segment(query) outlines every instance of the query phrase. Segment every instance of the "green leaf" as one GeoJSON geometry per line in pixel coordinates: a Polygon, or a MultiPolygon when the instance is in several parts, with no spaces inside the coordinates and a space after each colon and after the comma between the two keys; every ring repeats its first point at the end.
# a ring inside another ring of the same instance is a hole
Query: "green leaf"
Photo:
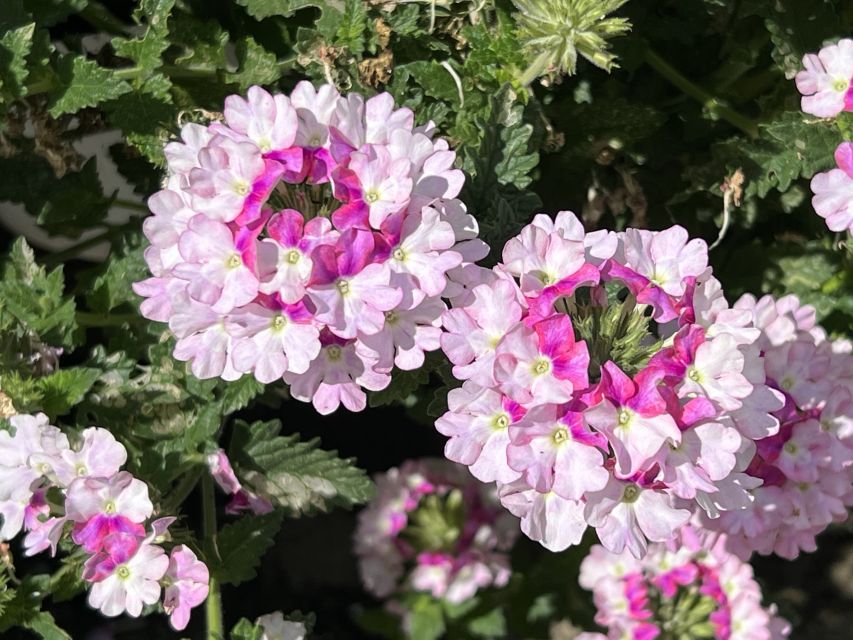
{"type": "Polygon", "coordinates": [[[57,625],[53,617],[49,612],[41,611],[34,615],[22,625],[32,631],[37,635],[44,640],[72,640],[71,636],[57,625]]]}
{"type": "Polygon", "coordinates": [[[151,162],[157,166],[165,165],[163,147],[170,135],[170,131],[176,127],[177,109],[167,91],[164,95],[162,89],[151,90],[163,76],[158,74],[152,77],[144,89],[122,95],[104,105],[104,109],[107,113],[111,123],[122,130],[128,144],[135,148],[151,162]]]}
{"type": "Polygon", "coordinates": [[[127,58],[133,61],[140,70],[138,79],[143,80],[149,76],[162,65],[161,55],[169,47],[168,34],[168,19],[176,0],[154,0],[140,4],[136,14],[137,20],[144,16],[147,22],[147,26],[143,35],[139,38],[130,39],[122,38],[113,38],[112,43],[117,55],[127,58]]]}
{"type": "Polygon", "coordinates": [[[25,82],[28,75],[27,64],[27,57],[31,51],[35,28],[35,22],[30,22],[23,24],[10,24],[4,20],[0,19],[0,71],[0,95],[7,100],[19,97],[26,93],[25,82]]]}
{"type": "MultiPolygon", "coordinates": [[[[28,626],[33,620],[37,626],[46,630],[50,627],[46,624],[39,624],[38,619],[41,613],[40,609],[42,601],[48,594],[50,578],[47,574],[32,574],[25,577],[17,587],[12,598],[4,597],[6,601],[3,614],[0,618],[0,632],[4,632],[15,626],[28,626]]],[[[67,636],[55,636],[64,640],[67,636]]]]}
{"type": "Polygon", "coordinates": [[[60,561],[62,566],[50,577],[50,588],[52,602],[64,602],[72,599],[85,590],[86,584],[82,577],[83,562],[87,559],[81,550],[72,555],[62,557],[60,561]]]}
{"type": "Polygon", "coordinates": [[[317,510],[326,511],[334,506],[350,507],[367,501],[373,494],[374,486],[364,471],[356,467],[353,459],[338,459],[336,451],[326,451],[318,448],[319,439],[301,442],[298,435],[278,436],[281,425],[277,421],[249,423],[237,421],[229,455],[241,475],[252,488],[293,513],[310,513],[317,510]]]}
{"type": "Polygon", "coordinates": [[[106,314],[122,304],[132,303],[135,307],[139,299],[128,284],[145,279],[149,274],[143,258],[143,246],[141,233],[127,238],[123,246],[114,248],[111,254],[111,259],[87,288],[88,292],[86,298],[89,308],[98,313],[106,314]]]}
{"type": "Polygon", "coordinates": [[[259,516],[247,515],[232,523],[226,524],[217,535],[218,558],[212,559],[208,558],[211,571],[221,583],[237,585],[252,579],[256,576],[256,569],[268,548],[274,543],[274,539],[281,526],[282,513],[274,512],[259,516]]]}
{"type": "Polygon", "coordinates": [[[494,608],[486,613],[473,618],[467,625],[468,629],[472,636],[482,638],[502,638],[506,636],[507,630],[506,619],[501,608],[494,608]]]}
{"type": "Polygon", "coordinates": [[[50,416],[54,417],[66,414],[75,405],[79,403],[101,374],[101,370],[83,367],[75,367],[73,368],[63,369],[52,374],[38,379],[39,388],[42,393],[41,409],[50,416]]]}
{"type": "Polygon", "coordinates": [[[536,195],[523,190],[532,180],[530,173],[538,162],[538,153],[528,151],[533,130],[532,126],[523,122],[523,107],[514,103],[514,94],[507,85],[498,94],[491,98],[488,120],[477,120],[482,136],[478,147],[466,146],[462,151],[462,167],[470,176],[461,197],[473,214],[477,216],[481,226],[481,237],[489,243],[499,242],[517,232],[517,228],[541,202],[536,195]]]}
{"type": "Polygon", "coordinates": [[[77,328],[75,317],[75,307],[73,299],[63,297],[64,281],[62,268],[58,267],[49,273],[35,262],[34,254],[23,238],[19,238],[13,246],[6,263],[0,287],[0,315],[9,314],[28,331],[38,336],[42,342],[55,346],[72,347],[75,343],[75,332],[77,328]]]}
{"type": "MultiPolygon", "coordinates": [[[[293,14],[297,10],[308,7],[316,7],[321,9],[324,7],[324,3],[317,0],[237,0],[238,4],[244,7],[249,15],[258,20],[274,16],[282,16],[287,17],[293,14]]],[[[334,4],[336,0],[333,0],[327,4],[334,4]]]]}
{"type": "Polygon", "coordinates": [[[75,113],[83,108],[95,106],[123,95],[132,90],[130,84],[118,77],[114,70],[101,67],[96,63],[78,55],[67,54],[60,57],[58,68],[59,86],[52,92],[49,112],[54,118],[66,113],[75,113]]]}
{"type": "Polygon", "coordinates": [[[409,610],[408,629],[411,637],[420,640],[436,640],[442,637],[446,629],[441,603],[426,595],[422,595],[417,597],[411,605],[409,610]]]}
{"type": "Polygon", "coordinates": [[[831,0],[813,0],[809,2],[789,2],[769,3],[762,0],[751,0],[745,4],[745,9],[754,11],[765,19],[765,24],[773,45],[771,56],[785,74],[786,78],[791,79],[802,66],[802,58],[805,53],[818,52],[825,40],[839,36],[839,17],[834,4],[831,0]]]}
{"type": "Polygon", "coordinates": [[[238,63],[238,71],[224,75],[228,83],[236,83],[242,92],[253,85],[266,85],[277,81],[280,77],[276,56],[262,47],[252,37],[246,37],[236,42],[236,52],[238,63]]]}
{"type": "Polygon", "coordinates": [[[259,382],[251,375],[245,375],[235,381],[225,384],[220,400],[222,408],[221,409],[223,415],[227,415],[245,408],[252,400],[263,392],[265,385],[259,382]]]}
{"type": "Polygon", "coordinates": [[[56,184],[47,197],[40,209],[37,218],[38,223],[51,234],[77,237],[84,231],[96,226],[105,219],[111,204],[111,199],[104,196],[97,169],[96,157],[92,157],[85,164],[80,171],[66,174],[56,184]]]}
{"type": "Polygon", "coordinates": [[[232,629],[230,633],[231,640],[261,640],[264,634],[264,630],[262,626],[251,622],[245,618],[241,618],[238,622],[232,629]]]}
{"type": "Polygon", "coordinates": [[[357,55],[361,54],[365,47],[365,36],[369,28],[366,8],[363,0],[346,0],[342,17],[338,25],[335,36],[335,44],[346,48],[351,52],[357,55]]]}

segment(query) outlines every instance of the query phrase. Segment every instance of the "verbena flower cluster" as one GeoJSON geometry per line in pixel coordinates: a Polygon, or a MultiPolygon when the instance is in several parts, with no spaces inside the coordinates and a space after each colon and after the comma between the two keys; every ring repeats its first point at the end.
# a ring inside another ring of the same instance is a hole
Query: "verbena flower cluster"
{"type": "MultiPolygon", "coordinates": [[[[807,54],[803,59],[804,69],[798,73],[795,79],[798,90],[802,93],[801,107],[804,112],[824,118],[834,118],[844,111],[853,111],[853,39],[842,39],[838,43],[824,47],[818,54],[807,54]]],[[[837,168],[814,176],[810,184],[814,195],[812,203],[816,212],[825,219],[829,229],[836,232],[847,231],[853,232],[853,143],[844,142],[836,149],[835,156],[837,168]]]]}
{"type": "Polygon", "coordinates": [[[781,298],[744,296],[733,306],[750,314],[754,326],[762,331],[757,345],[764,355],[767,383],[785,399],[785,406],[773,413],[782,424],[777,434],[759,441],[746,473],[762,483],[751,491],[754,499],[744,510],[722,513],[719,519],[705,522],[708,528],[725,532],[730,549],[745,559],[754,551],[763,554],[775,553],[786,558],[795,558],[801,550],[812,551],[816,549],[815,537],[831,523],[846,520],[848,507],[853,505],[853,354],[848,340],[830,340],[816,323],[814,307],[801,304],[794,295],[781,298]]]}
{"type": "Polygon", "coordinates": [[[48,549],[55,555],[60,539],[70,531],[70,539],[89,556],[83,567],[83,579],[91,585],[88,603],[109,617],[125,613],[135,617],[141,614],[145,606],[155,604],[163,593],[162,605],[174,629],[181,630],[187,626],[191,609],[207,598],[209,577],[208,570],[191,549],[183,545],[174,546],[168,556],[160,543],[167,539],[167,529],[176,518],[168,517],[151,520],[154,510],[146,484],[121,469],[127,458],[127,451],[106,429],[94,427],[83,430],[76,446],[71,446],[67,437],[60,429],[49,424],[47,415],[12,415],[8,420],[13,430],[0,430],[0,541],[10,540],[23,530],[25,555],[30,556],[48,549]]]}
{"type": "MultiPolygon", "coordinates": [[[[671,549],[662,544],[654,544],[641,561],[626,553],[615,554],[598,545],[593,546],[581,565],[579,584],[592,592],[597,610],[595,621],[607,630],[610,639],[632,638],[640,640],[653,640],[657,638],[713,638],[717,640],[775,640],[787,637],[791,626],[783,619],[775,615],[775,607],[765,608],[761,606],[761,589],[754,579],[751,566],[725,550],[723,539],[709,549],[690,527],[685,527],[677,549],[671,549]]],[[[588,640],[596,638],[595,633],[582,636],[588,640]]]]}
{"type": "Polygon", "coordinates": [[[759,480],[745,473],[759,440],[779,432],[779,420],[770,412],[782,409],[785,397],[765,384],[764,367],[750,310],[730,308],[707,264],[707,247],[702,240],[690,240],[681,226],[657,232],[633,229],[620,233],[599,231],[587,234],[574,214],[562,211],[555,219],[540,214],[503,248],[503,262],[493,269],[466,268],[466,289],[443,316],[442,346],[463,386],[448,393],[449,410],[435,425],[449,439],[444,452],[449,459],[467,465],[478,480],[497,483],[502,504],[521,519],[522,532],[554,551],[578,543],[588,526],[594,527],[603,545],[616,554],[626,549],[640,558],[649,542],[664,542],[698,510],[716,519],[722,512],[747,509],[759,480]]]}
{"type": "Polygon", "coordinates": [[[312,402],[319,413],[328,414],[341,405],[355,411],[365,408],[365,390],[380,390],[389,384],[392,367],[408,370],[422,366],[425,351],[439,349],[440,317],[446,307],[440,296],[453,292],[446,274],[487,254],[487,245],[476,239],[477,224],[456,197],[464,182],[463,172],[453,168],[455,154],[430,124],[416,128],[411,110],[397,108],[387,92],[365,100],[359,94],[340,95],[331,84],[316,88],[301,81],[289,96],[270,94],[258,87],[249,88],[247,99],[232,95],[225,101],[224,122],[184,125],[180,141],[167,144],[168,175],[165,188],[148,200],[152,215],[143,227],[150,244],[144,255],[153,277],[133,286],[146,299],[140,307],[145,318],[168,323],[177,340],[173,356],[187,362],[196,377],[233,380],[248,372],[264,384],[284,378],[294,398],[312,402]]]}
{"type": "Polygon", "coordinates": [[[462,467],[443,460],[426,459],[408,462],[377,477],[377,494],[360,514],[354,540],[362,581],[369,592],[380,598],[398,596],[408,592],[423,592],[457,605],[468,600],[481,588],[505,586],[511,574],[508,551],[517,537],[517,530],[511,518],[500,506],[493,491],[471,479],[462,467]]]}

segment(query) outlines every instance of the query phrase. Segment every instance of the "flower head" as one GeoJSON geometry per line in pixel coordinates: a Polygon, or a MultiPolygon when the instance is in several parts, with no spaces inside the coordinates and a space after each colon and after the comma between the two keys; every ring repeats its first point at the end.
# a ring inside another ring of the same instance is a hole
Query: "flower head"
{"type": "Polygon", "coordinates": [[[542,72],[552,67],[561,73],[575,74],[578,53],[598,67],[609,70],[614,66],[615,56],[608,51],[608,39],[625,34],[630,28],[630,24],[626,18],[604,17],[622,6],[626,0],[607,0],[603,2],[592,0],[512,0],[518,12],[519,36],[531,54],[545,57],[546,64],[542,65],[542,72]]]}

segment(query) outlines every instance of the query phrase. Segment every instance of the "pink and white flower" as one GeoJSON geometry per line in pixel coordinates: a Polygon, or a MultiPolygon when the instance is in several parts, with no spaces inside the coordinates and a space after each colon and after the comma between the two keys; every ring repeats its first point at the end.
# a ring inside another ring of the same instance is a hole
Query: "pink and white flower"
{"type": "Polygon", "coordinates": [[[827,226],[831,231],[838,232],[847,231],[853,233],[853,142],[844,142],[836,149],[835,156],[838,168],[829,171],[816,174],[811,181],[811,189],[814,194],[812,204],[817,214],[825,219],[827,226]]]}
{"type": "Polygon", "coordinates": [[[126,612],[130,616],[139,617],[144,606],[156,603],[159,599],[161,591],[160,581],[168,570],[169,560],[162,548],[146,540],[140,541],[131,534],[116,532],[104,538],[102,550],[88,560],[84,567],[84,579],[93,583],[88,598],[89,605],[100,610],[103,615],[114,617],[126,612]]]}
{"type": "Polygon", "coordinates": [[[153,506],[149,497],[147,485],[127,472],[122,471],[109,478],[79,478],[73,481],[68,488],[66,502],[66,517],[75,524],[71,539],[91,554],[100,550],[107,536],[118,533],[144,537],[144,528],[142,524],[153,512],[153,506]]]}
{"type": "Polygon", "coordinates": [[[853,110],[853,104],[849,92],[853,78],[853,39],[841,39],[835,44],[824,47],[818,54],[808,53],[803,58],[803,68],[795,77],[797,88],[802,95],[801,107],[804,112],[820,117],[833,117],[846,110],[853,110]]]}
{"type": "Polygon", "coordinates": [[[164,578],[165,584],[163,606],[165,613],[170,616],[170,624],[176,630],[180,631],[186,628],[189,621],[191,609],[200,605],[207,599],[209,588],[209,572],[206,565],[198,559],[195,553],[184,545],[179,545],[170,552],[168,567],[164,578]]]}

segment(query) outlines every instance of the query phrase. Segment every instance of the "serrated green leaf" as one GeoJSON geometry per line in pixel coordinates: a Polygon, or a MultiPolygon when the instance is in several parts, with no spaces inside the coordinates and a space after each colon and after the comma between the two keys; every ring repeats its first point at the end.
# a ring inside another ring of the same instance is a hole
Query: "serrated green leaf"
{"type": "Polygon", "coordinates": [[[72,640],[71,636],[57,625],[55,620],[51,614],[44,611],[40,611],[34,615],[22,625],[44,640],[72,640]]]}
{"type": "Polygon", "coordinates": [[[374,486],[364,471],[355,466],[353,459],[338,459],[336,451],[326,451],[318,448],[319,440],[300,441],[298,435],[278,436],[281,426],[277,421],[249,423],[237,421],[229,455],[239,470],[238,474],[257,492],[271,499],[274,503],[295,513],[308,513],[319,510],[324,512],[333,506],[349,507],[367,501],[373,494],[374,486]]]}
{"type": "Polygon", "coordinates": [[[128,284],[145,279],[148,273],[143,257],[143,248],[141,234],[129,239],[123,246],[112,249],[112,258],[88,288],[88,293],[86,298],[89,308],[98,313],[106,314],[122,304],[131,303],[135,305],[138,301],[138,297],[128,284]]]}
{"type": "Polygon", "coordinates": [[[16,98],[25,94],[25,83],[28,75],[27,58],[31,50],[36,26],[34,22],[14,26],[0,21],[0,96],[7,100],[16,98]]]}
{"type": "Polygon", "coordinates": [[[96,226],[105,219],[111,204],[111,199],[104,196],[98,174],[96,157],[92,157],[85,164],[80,171],[66,174],[56,184],[47,197],[40,209],[37,218],[38,223],[51,234],[77,237],[84,231],[96,226]]]}
{"type": "MultiPolygon", "coordinates": [[[[104,109],[107,113],[112,124],[122,130],[128,143],[157,166],[162,166],[165,162],[163,147],[171,132],[175,127],[178,110],[171,102],[171,98],[161,96],[143,89],[119,97],[104,105],[104,109]]],[[[163,77],[158,75],[151,79],[155,87],[158,78],[163,77]]]]}
{"type": "Polygon", "coordinates": [[[235,381],[225,384],[220,400],[221,406],[221,411],[223,415],[228,415],[246,407],[252,400],[263,392],[265,385],[256,380],[252,375],[245,375],[235,381]]]}
{"type": "Polygon", "coordinates": [[[40,390],[42,394],[41,410],[53,418],[67,413],[71,407],[79,403],[101,374],[101,370],[84,367],[75,367],[60,370],[50,375],[38,379],[40,390]]]}
{"type": "Polygon", "coordinates": [[[0,619],[0,632],[4,632],[15,626],[27,626],[29,622],[33,620],[39,616],[42,601],[48,594],[50,578],[47,574],[31,574],[24,578],[14,591],[14,597],[7,600],[3,615],[0,619]]]}
{"type": "Polygon", "coordinates": [[[132,90],[130,84],[118,77],[114,70],[101,67],[96,63],[78,55],[66,54],[61,57],[57,66],[58,78],[58,87],[52,91],[49,112],[54,118],[67,113],[75,113],[83,108],[95,106],[123,95],[132,90]]]}
{"type": "MultiPolygon", "coordinates": [[[[237,0],[237,3],[244,7],[249,15],[258,20],[274,16],[282,16],[286,17],[291,15],[297,10],[308,7],[324,8],[324,4],[318,0],[237,0]]],[[[335,4],[337,0],[333,0],[327,4],[335,4]]]]}
{"type": "Polygon", "coordinates": [[[282,513],[275,512],[258,516],[250,515],[244,516],[235,522],[227,524],[218,532],[217,539],[218,558],[209,559],[209,566],[213,574],[221,583],[238,585],[254,578],[256,574],[256,568],[260,563],[266,551],[273,543],[282,521],[282,513]]]}
{"type": "Polygon", "coordinates": [[[70,600],[85,590],[86,584],[82,577],[83,564],[87,556],[79,551],[72,555],[62,557],[60,561],[62,566],[51,576],[50,585],[51,598],[55,602],[64,602],[70,600]]]}
{"type": "Polygon", "coordinates": [[[147,24],[145,31],[141,37],[132,39],[122,38],[113,38],[112,43],[117,55],[127,58],[135,62],[140,72],[135,81],[140,82],[147,78],[162,65],[161,55],[169,47],[168,34],[168,19],[176,0],[154,0],[141,4],[136,15],[138,21],[143,17],[147,24]]]}
{"type": "Polygon", "coordinates": [[[227,73],[225,77],[227,82],[236,84],[243,91],[247,90],[250,86],[271,84],[279,79],[280,73],[278,69],[276,56],[262,47],[252,37],[247,37],[238,41],[236,45],[236,53],[238,61],[238,71],[231,73],[227,73]]]}
{"type": "Polygon", "coordinates": [[[75,317],[75,305],[73,299],[63,297],[64,281],[62,268],[58,267],[49,273],[35,262],[34,254],[23,238],[19,238],[13,246],[6,263],[0,287],[0,315],[9,314],[29,332],[39,337],[41,341],[54,346],[72,347],[75,342],[75,332],[77,328],[75,317]]]}
{"type": "Polygon", "coordinates": [[[337,25],[334,41],[336,45],[347,48],[353,54],[360,55],[365,48],[366,34],[369,28],[366,9],[362,0],[345,0],[343,15],[337,25]]]}

